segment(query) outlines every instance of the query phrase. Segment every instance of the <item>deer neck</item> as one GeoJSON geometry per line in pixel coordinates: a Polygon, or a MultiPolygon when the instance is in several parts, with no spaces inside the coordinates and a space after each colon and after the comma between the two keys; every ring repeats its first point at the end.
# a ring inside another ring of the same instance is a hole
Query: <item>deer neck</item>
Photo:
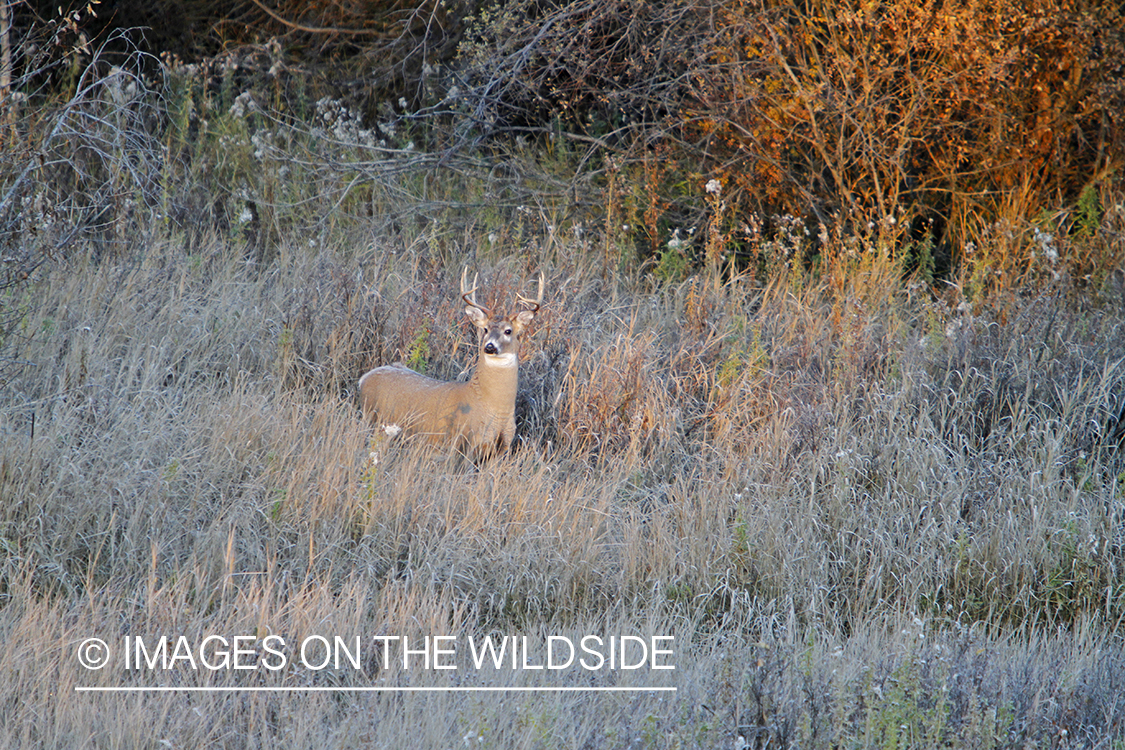
{"type": "Polygon", "coordinates": [[[494,409],[505,410],[514,410],[514,401],[518,384],[518,359],[515,353],[510,352],[499,356],[482,355],[471,382],[483,399],[490,403],[494,409]]]}

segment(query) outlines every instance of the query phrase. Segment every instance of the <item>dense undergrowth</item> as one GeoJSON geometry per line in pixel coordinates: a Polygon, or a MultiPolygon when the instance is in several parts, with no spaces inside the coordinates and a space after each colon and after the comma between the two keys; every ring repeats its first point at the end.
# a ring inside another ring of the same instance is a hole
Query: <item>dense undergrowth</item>
{"type": "Polygon", "coordinates": [[[967,245],[940,273],[932,261],[940,238],[914,235],[862,200],[863,223],[749,210],[737,179],[720,170],[682,178],[699,211],[674,227],[660,199],[664,167],[588,153],[567,135],[451,148],[456,121],[360,111],[323,91],[275,43],[162,67],[139,51],[109,75],[98,54],[59,91],[47,83],[81,55],[43,59],[3,144],[3,288],[0,292],[0,637],[0,738],[11,746],[225,746],[768,747],[1121,747],[1125,686],[1125,299],[1118,178],[1106,172],[1084,198],[1032,216],[1022,210],[963,225],[967,245]],[[74,686],[449,686],[448,675],[366,660],[356,670],[290,667],[278,674],[80,668],[74,653],[85,637],[250,635],[260,652],[268,635],[529,635],[533,640],[590,633],[676,636],[674,673],[458,671],[458,686],[676,686],[676,694],[231,694],[88,695],[74,686]],[[481,272],[481,302],[501,307],[545,272],[547,299],[522,350],[516,450],[479,468],[384,437],[360,420],[354,382],[369,366],[400,359],[439,378],[457,378],[476,356],[456,286],[463,266],[481,272]]]}

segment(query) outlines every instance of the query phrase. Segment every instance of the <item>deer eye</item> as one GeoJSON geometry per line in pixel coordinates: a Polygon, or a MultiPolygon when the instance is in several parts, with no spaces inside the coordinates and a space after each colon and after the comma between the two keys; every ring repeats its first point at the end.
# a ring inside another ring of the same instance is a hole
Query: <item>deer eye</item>
{"type": "Polygon", "coordinates": [[[505,329],[504,334],[509,336],[512,334],[512,330],[510,327],[505,329]]]}

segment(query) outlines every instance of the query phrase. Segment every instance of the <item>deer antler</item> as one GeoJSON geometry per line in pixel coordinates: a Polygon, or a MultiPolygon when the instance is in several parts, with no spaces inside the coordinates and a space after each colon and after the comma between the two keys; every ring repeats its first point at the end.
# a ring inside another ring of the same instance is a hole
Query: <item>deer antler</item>
{"type": "Polygon", "coordinates": [[[439,381],[414,372],[399,364],[386,365],[372,369],[359,380],[357,386],[364,415],[378,425],[394,425],[435,445],[450,447],[467,455],[483,459],[509,450],[516,432],[515,405],[518,383],[518,360],[521,337],[532,323],[543,299],[545,279],[540,273],[538,297],[533,300],[517,294],[518,303],[532,308],[495,317],[475,301],[476,277],[469,288],[466,267],[461,275],[461,296],[466,304],[465,313],[479,333],[479,352],[476,369],[469,381],[439,381]]]}
{"type": "Polygon", "coordinates": [[[474,273],[473,287],[466,291],[467,266],[463,268],[461,280],[461,285],[462,299],[469,305],[482,311],[487,316],[491,317],[491,311],[487,308],[479,304],[475,300],[475,292],[477,289],[477,275],[474,273]]]}
{"type": "Polygon", "coordinates": [[[517,293],[517,299],[520,303],[528,305],[532,313],[538,312],[542,303],[544,292],[544,285],[545,281],[544,274],[540,271],[537,298],[533,301],[517,293]]]}

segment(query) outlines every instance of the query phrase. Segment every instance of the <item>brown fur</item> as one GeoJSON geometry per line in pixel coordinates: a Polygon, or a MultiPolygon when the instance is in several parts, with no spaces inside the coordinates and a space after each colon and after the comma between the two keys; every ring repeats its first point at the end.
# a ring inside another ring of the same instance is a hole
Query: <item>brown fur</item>
{"type": "MultiPolygon", "coordinates": [[[[378,367],[365,374],[357,383],[364,416],[377,424],[399,426],[408,434],[417,435],[438,446],[449,446],[472,457],[487,458],[499,451],[507,451],[515,435],[515,399],[518,382],[519,336],[531,322],[539,305],[511,316],[490,317],[489,313],[469,298],[470,293],[462,293],[469,305],[464,312],[482,332],[481,347],[476,371],[468,382],[444,382],[416,373],[399,363],[378,367]]],[[[541,278],[538,296],[541,301],[543,285],[541,278]]]]}

